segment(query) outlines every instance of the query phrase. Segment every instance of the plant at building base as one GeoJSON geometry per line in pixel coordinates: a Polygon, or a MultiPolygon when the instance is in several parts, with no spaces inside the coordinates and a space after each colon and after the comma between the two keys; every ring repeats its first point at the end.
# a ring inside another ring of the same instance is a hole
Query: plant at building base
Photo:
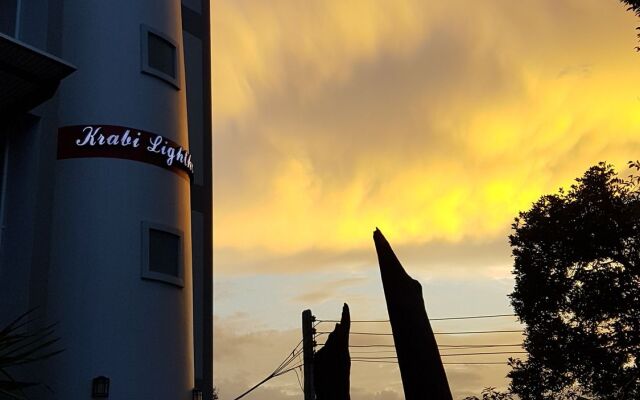
{"type": "Polygon", "coordinates": [[[216,387],[214,385],[213,390],[212,399],[214,400],[218,400],[219,398],[218,391],[216,387]]]}
{"type": "MultiPolygon", "coordinates": [[[[610,164],[601,163],[592,167],[566,192],[561,189],[558,194],[542,196],[529,211],[520,213],[512,226],[514,231],[510,238],[514,260],[515,287],[510,300],[520,320],[526,324],[524,346],[528,354],[527,360],[511,359],[510,390],[524,400],[563,399],[640,399],[640,367],[637,360],[640,355],[640,177],[632,175],[625,179],[619,178],[610,164]]],[[[640,170],[640,162],[629,162],[629,168],[640,170]]]]}
{"type": "Polygon", "coordinates": [[[9,370],[14,367],[43,360],[58,354],[64,350],[51,350],[51,347],[60,339],[53,337],[55,324],[49,325],[39,329],[27,330],[35,321],[29,318],[34,309],[21,315],[12,322],[0,330],[0,399],[26,399],[24,389],[38,385],[38,382],[26,382],[14,379],[9,370]]]}

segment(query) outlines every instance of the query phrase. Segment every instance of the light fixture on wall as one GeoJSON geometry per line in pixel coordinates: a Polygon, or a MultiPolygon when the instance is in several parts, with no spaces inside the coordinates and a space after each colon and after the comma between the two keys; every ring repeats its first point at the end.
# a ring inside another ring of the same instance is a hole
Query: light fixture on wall
{"type": "Polygon", "coordinates": [[[98,376],[92,380],[92,398],[109,398],[109,394],[110,378],[103,376],[98,376]]]}

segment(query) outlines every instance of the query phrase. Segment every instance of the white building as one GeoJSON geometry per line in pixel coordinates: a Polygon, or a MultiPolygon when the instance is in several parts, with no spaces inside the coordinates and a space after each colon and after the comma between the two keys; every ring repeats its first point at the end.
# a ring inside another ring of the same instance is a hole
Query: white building
{"type": "Polygon", "coordinates": [[[52,389],[41,386],[31,394],[35,399],[91,399],[94,378],[109,378],[109,399],[191,399],[195,387],[211,398],[212,376],[212,175],[209,6],[208,0],[1,0],[0,4],[0,222],[0,323],[4,323],[27,310],[35,307],[41,324],[57,322],[56,332],[64,352],[24,372],[52,389]]]}

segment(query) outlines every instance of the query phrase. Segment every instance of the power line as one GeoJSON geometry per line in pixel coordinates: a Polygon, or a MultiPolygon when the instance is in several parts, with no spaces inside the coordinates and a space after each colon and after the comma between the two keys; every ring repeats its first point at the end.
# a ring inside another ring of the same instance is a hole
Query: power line
{"type": "Polygon", "coordinates": [[[304,389],[301,381],[297,371],[295,370],[294,370],[297,380],[299,384],[299,386],[302,392],[304,393],[304,389]]]}
{"type": "MultiPolygon", "coordinates": [[[[500,345],[497,344],[493,345],[453,345],[449,346],[445,345],[438,345],[439,349],[444,350],[451,350],[474,349],[486,348],[507,347],[515,347],[522,348],[522,344],[508,344],[500,345]]],[[[362,354],[385,353],[395,353],[397,350],[374,350],[372,351],[351,351],[350,354],[362,354]]],[[[390,345],[387,347],[396,347],[391,345],[390,345]]]]}
{"type": "MultiPolygon", "coordinates": [[[[390,322],[390,320],[351,320],[350,323],[383,323],[390,322]]],[[[318,324],[323,323],[339,323],[342,321],[336,320],[318,320],[318,324]]]]}
{"type": "MultiPolygon", "coordinates": [[[[518,316],[515,314],[495,314],[491,315],[481,315],[465,316],[453,317],[433,318],[429,318],[430,321],[460,320],[475,319],[499,318],[504,317],[509,317],[518,316]]],[[[391,321],[387,319],[385,320],[351,320],[350,323],[385,323],[391,321]]],[[[342,321],[336,320],[316,320],[320,323],[338,323],[342,321]]]]}
{"type": "Polygon", "coordinates": [[[291,363],[295,358],[295,357],[299,355],[300,351],[299,349],[297,352],[293,352],[274,370],[276,373],[280,371],[291,363]]]}
{"type": "Polygon", "coordinates": [[[266,382],[274,377],[274,375],[272,374],[270,375],[261,381],[245,392],[239,396],[234,399],[234,400],[238,400],[242,398],[266,382]]]}
{"type": "MultiPolygon", "coordinates": [[[[441,364],[446,365],[508,365],[507,362],[444,362],[441,364]]],[[[355,362],[370,363],[377,363],[398,364],[398,362],[396,361],[381,361],[361,360],[351,360],[355,362]]]]}
{"type": "Polygon", "coordinates": [[[526,354],[529,352],[523,351],[519,351],[515,352],[484,352],[470,353],[450,354],[442,354],[441,357],[456,356],[469,356],[484,355],[488,355],[509,354],[526,354]]]}
{"type": "Polygon", "coordinates": [[[394,364],[398,364],[398,362],[396,361],[379,361],[365,360],[353,359],[350,361],[354,362],[373,363],[385,363],[394,364]]]}
{"type": "MultiPolygon", "coordinates": [[[[521,342],[516,344],[467,344],[456,345],[446,344],[438,345],[439,348],[452,350],[459,349],[482,348],[508,347],[522,347],[523,345],[521,342]]],[[[366,345],[349,345],[349,348],[395,348],[395,345],[391,344],[370,344],[366,345]]],[[[319,343],[316,345],[321,346],[325,345],[325,343],[319,343]]]]}
{"type": "Polygon", "coordinates": [[[507,362],[445,362],[442,364],[447,365],[508,365],[507,362]]]}
{"type": "Polygon", "coordinates": [[[391,336],[394,334],[390,333],[381,333],[363,332],[350,332],[350,335],[361,335],[380,336],[391,336]]]}
{"type": "Polygon", "coordinates": [[[395,359],[397,360],[398,358],[394,356],[395,357],[388,356],[390,357],[355,357],[351,358],[352,361],[371,360],[378,360],[395,359]]]}
{"type": "Polygon", "coordinates": [[[504,347],[521,347],[524,345],[521,343],[517,343],[515,344],[466,344],[456,345],[444,344],[438,345],[439,348],[454,349],[461,348],[459,349],[468,348],[481,348],[504,347]]]}
{"type": "MultiPolygon", "coordinates": [[[[462,331],[440,332],[434,332],[435,335],[450,335],[473,334],[479,334],[502,333],[519,333],[523,332],[522,328],[517,330],[499,330],[477,331],[462,331]]],[[[363,332],[350,332],[350,335],[359,335],[382,336],[392,336],[392,333],[385,333],[363,332]]],[[[332,333],[330,332],[326,332],[317,332],[317,336],[332,333]]]]}
{"type": "MultiPolygon", "coordinates": [[[[296,377],[297,380],[299,384],[301,390],[304,394],[304,388],[299,375],[298,376],[298,372],[295,370],[294,370],[296,377]]],[[[302,364],[303,364],[303,362],[300,356],[300,353],[299,353],[297,358],[299,363],[302,364]]],[[[303,369],[301,368],[300,368],[301,370],[303,369]]]]}
{"type": "Polygon", "coordinates": [[[455,320],[478,319],[498,318],[505,317],[511,317],[518,316],[515,314],[495,314],[493,315],[481,315],[469,316],[453,317],[435,318],[431,318],[430,321],[434,321],[455,320]]]}
{"type": "Polygon", "coordinates": [[[291,364],[302,351],[302,349],[298,350],[298,348],[302,342],[300,342],[294,348],[291,352],[279,366],[270,374],[265,378],[243,393],[233,400],[238,400],[242,398],[247,395],[260,386],[270,380],[276,377],[287,373],[300,367],[300,365],[284,370],[289,364],[291,364]]]}
{"type": "Polygon", "coordinates": [[[298,350],[295,350],[278,366],[274,372],[276,372],[276,373],[280,371],[294,361],[296,357],[300,355],[302,351],[302,349],[298,350]]]}
{"type": "MultiPolygon", "coordinates": [[[[461,353],[453,353],[441,354],[440,357],[464,356],[490,355],[513,354],[525,354],[528,352],[521,352],[518,351],[514,352],[483,352],[461,353]]],[[[358,356],[351,359],[397,359],[397,356],[382,356],[374,357],[358,356]]]]}
{"type": "Polygon", "coordinates": [[[517,330],[499,330],[477,331],[473,331],[441,332],[434,332],[435,335],[448,335],[469,334],[479,334],[500,333],[521,333],[524,331],[521,329],[517,330]]]}
{"type": "Polygon", "coordinates": [[[275,375],[275,377],[283,375],[287,373],[295,370],[296,369],[301,367],[303,365],[301,364],[295,366],[280,372],[279,373],[275,375]]]}
{"type": "Polygon", "coordinates": [[[394,350],[376,350],[372,351],[351,351],[350,354],[367,354],[386,353],[396,353],[396,351],[394,350]]]}

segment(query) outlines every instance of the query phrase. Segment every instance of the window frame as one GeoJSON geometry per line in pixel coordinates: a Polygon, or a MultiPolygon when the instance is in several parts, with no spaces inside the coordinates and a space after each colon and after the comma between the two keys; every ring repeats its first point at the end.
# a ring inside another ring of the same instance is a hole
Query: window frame
{"type": "Polygon", "coordinates": [[[184,287],[184,232],[176,228],[161,224],[147,221],[143,221],[141,225],[142,227],[141,265],[141,278],[145,280],[152,280],[167,283],[182,288],[184,287]],[[150,270],[150,238],[151,230],[155,230],[168,233],[179,237],[178,260],[178,272],[177,276],[156,271],[150,270]]]}
{"type": "Polygon", "coordinates": [[[164,33],[152,28],[142,23],[140,26],[141,45],[140,49],[141,53],[141,72],[157,78],[168,83],[180,91],[180,53],[177,42],[164,33]],[[160,70],[153,68],[149,63],[149,35],[151,34],[155,35],[172,45],[174,50],[174,65],[175,77],[168,74],[160,70]]]}

